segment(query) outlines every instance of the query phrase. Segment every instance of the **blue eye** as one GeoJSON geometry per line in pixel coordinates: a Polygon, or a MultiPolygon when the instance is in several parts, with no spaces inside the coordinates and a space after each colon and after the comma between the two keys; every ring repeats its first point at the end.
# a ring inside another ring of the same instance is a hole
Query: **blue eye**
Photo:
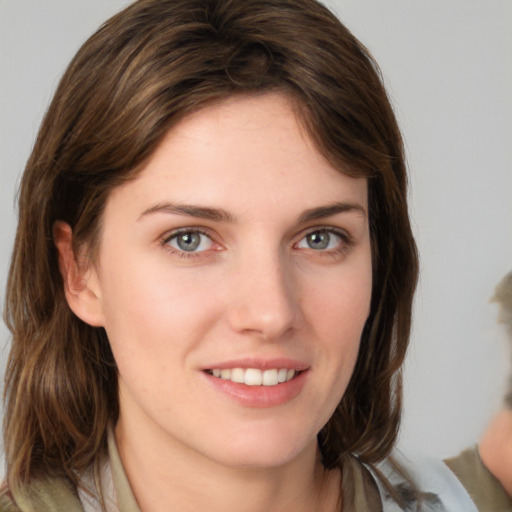
{"type": "Polygon", "coordinates": [[[303,249],[311,249],[317,251],[326,251],[338,248],[343,241],[342,236],[332,231],[326,230],[318,230],[309,233],[298,242],[297,247],[303,249]]]}
{"type": "Polygon", "coordinates": [[[182,231],[174,234],[169,237],[166,242],[168,245],[177,250],[183,252],[199,252],[207,250],[213,246],[213,242],[210,237],[200,232],[199,231],[188,231],[182,231]]]}

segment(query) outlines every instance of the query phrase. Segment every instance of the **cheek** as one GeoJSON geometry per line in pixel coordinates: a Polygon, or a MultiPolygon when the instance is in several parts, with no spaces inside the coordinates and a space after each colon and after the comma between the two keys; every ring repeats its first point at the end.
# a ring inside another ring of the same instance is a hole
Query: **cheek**
{"type": "Polygon", "coordinates": [[[319,372],[315,372],[316,385],[311,401],[314,405],[312,409],[318,420],[318,431],[329,419],[344,395],[350,380],[358,357],[361,335],[369,313],[371,294],[371,271],[356,272],[340,270],[331,273],[329,279],[323,280],[324,286],[318,286],[318,279],[310,281],[305,296],[307,301],[302,308],[311,331],[311,338],[314,342],[315,359],[319,372]]]}
{"type": "Polygon", "coordinates": [[[309,306],[304,308],[309,324],[313,327],[318,344],[317,351],[322,353],[320,356],[328,359],[324,366],[329,369],[325,374],[326,386],[332,386],[334,393],[332,404],[335,407],[342,396],[351,377],[358,355],[362,331],[369,315],[372,289],[371,264],[369,258],[363,259],[361,265],[339,268],[326,279],[323,287],[318,287],[318,280],[310,281],[306,295],[309,306]]]}
{"type": "Polygon", "coordinates": [[[316,326],[317,332],[321,333],[321,338],[328,339],[341,344],[358,342],[363,328],[370,311],[372,288],[371,265],[366,265],[361,268],[351,269],[342,269],[333,273],[323,280],[323,286],[319,286],[319,279],[314,279],[309,282],[303,296],[306,298],[308,306],[304,308],[310,322],[316,326]]]}
{"type": "Polygon", "coordinates": [[[172,272],[167,265],[141,265],[136,261],[130,262],[126,261],[122,264],[108,267],[112,270],[105,274],[102,287],[103,294],[102,298],[105,320],[105,326],[116,360],[128,357],[138,357],[141,364],[144,360],[153,359],[166,364],[179,354],[185,342],[190,349],[199,337],[199,332],[215,321],[218,305],[214,298],[205,293],[208,287],[200,273],[172,272]]]}

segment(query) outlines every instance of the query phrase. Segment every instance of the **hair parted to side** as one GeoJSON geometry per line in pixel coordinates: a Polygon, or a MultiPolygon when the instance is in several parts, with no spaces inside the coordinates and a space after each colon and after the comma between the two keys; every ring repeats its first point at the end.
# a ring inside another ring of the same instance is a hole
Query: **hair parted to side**
{"type": "Polygon", "coordinates": [[[117,370],[104,329],[88,326],[72,314],[66,302],[51,230],[56,219],[71,224],[75,253],[94,255],[105,201],[116,186],[135,178],[169,129],[189,113],[235,94],[255,94],[276,91],[289,95],[309,136],[332,165],[351,176],[368,177],[371,239],[373,255],[373,291],[370,315],[363,333],[358,361],[346,394],[318,439],[326,468],[341,467],[345,458],[355,456],[370,464],[384,458],[393,446],[399,426],[402,396],[401,368],[408,344],[412,300],[417,278],[417,255],[408,217],[406,173],[401,136],[377,68],[371,56],[329,10],[312,0],[139,0],[106,22],[79,50],[63,77],[45,117],[22,180],[19,196],[19,221],[8,284],[4,317],[13,337],[6,375],[6,418],[4,428],[9,486],[19,486],[39,475],[64,475],[75,481],[76,473],[98,463],[106,451],[106,429],[118,417],[117,370]]]}

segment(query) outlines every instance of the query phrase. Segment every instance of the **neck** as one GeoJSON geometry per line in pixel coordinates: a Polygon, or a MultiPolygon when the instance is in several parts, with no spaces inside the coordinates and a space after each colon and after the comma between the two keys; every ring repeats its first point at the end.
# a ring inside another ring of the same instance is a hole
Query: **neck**
{"type": "Polygon", "coordinates": [[[484,434],[481,440],[479,448],[481,458],[484,464],[487,468],[497,479],[502,485],[507,493],[512,497],[512,410],[503,410],[494,417],[484,434]]]}
{"type": "Polygon", "coordinates": [[[279,467],[266,468],[230,467],[212,460],[157,435],[146,436],[142,431],[132,432],[129,426],[124,424],[121,417],[115,431],[118,448],[125,471],[140,508],[144,512],[167,512],[171,502],[174,509],[184,512],[202,510],[217,512],[228,510],[243,510],[247,512],[283,512],[291,510],[298,512],[314,511],[333,512],[339,509],[340,492],[341,486],[339,472],[325,470],[321,465],[316,443],[312,443],[292,461],[279,467]]]}

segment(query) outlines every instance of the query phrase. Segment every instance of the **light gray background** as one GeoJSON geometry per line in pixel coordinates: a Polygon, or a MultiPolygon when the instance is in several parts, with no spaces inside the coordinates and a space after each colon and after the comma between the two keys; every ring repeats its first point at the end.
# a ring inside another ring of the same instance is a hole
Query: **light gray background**
{"type": "MultiPolygon", "coordinates": [[[[405,136],[411,174],[411,211],[422,260],[422,277],[416,301],[413,339],[406,369],[406,401],[401,446],[444,457],[476,442],[491,414],[499,407],[509,368],[510,355],[503,330],[495,325],[496,308],[487,302],[497,281],[512,267],[512,0],[331,0],[327,2],[354,33],[369,47],[379,61],[405,136]]],[[[42,116],[58,79],[78,47],[104,19],[129,2],[125,0],[0,0],[0,288],[4,290],[15,225],[14,194],[42,116]]],[[[0,324],[0,346],[9,344],[7,329],[0,324]]],[[[6,347],[1,354],[2,367],[7,351],[6,347]]]]}

